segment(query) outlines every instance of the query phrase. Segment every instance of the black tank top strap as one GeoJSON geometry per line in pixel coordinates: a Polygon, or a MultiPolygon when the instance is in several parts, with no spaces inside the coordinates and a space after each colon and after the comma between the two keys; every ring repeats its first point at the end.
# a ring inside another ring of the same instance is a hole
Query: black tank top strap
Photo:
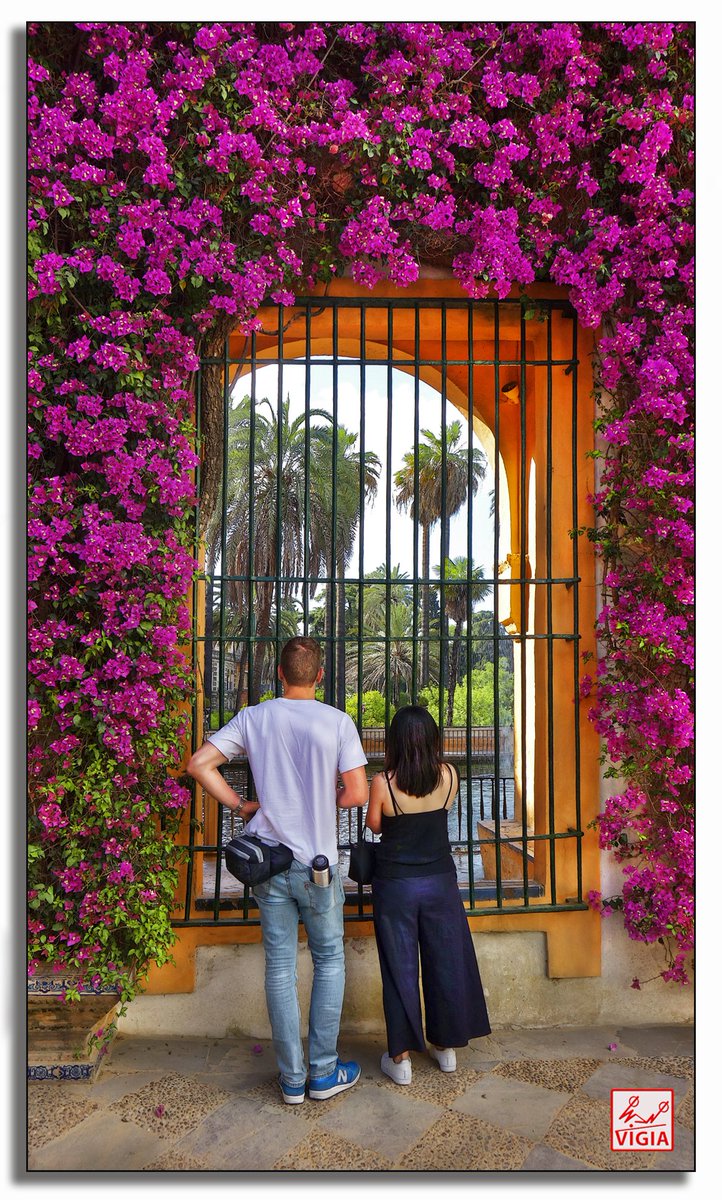
{"type": "Polygon", "coordinates": [[[455,769],[452,765],[447,763],[446,765],[448,766],[450,777],[450,781],[449,790],[443,807],[446,809],[450,799],[452,790],[454,785],[456,774],[455,769]]]}
{"type": "Polygon", "coordinates": [[[388,775],[384,770],[384,777],[386,781],[394,810],[396,815],[403,815],[403,811],[400,807],[397,802],[388,777],[388,775]]]}

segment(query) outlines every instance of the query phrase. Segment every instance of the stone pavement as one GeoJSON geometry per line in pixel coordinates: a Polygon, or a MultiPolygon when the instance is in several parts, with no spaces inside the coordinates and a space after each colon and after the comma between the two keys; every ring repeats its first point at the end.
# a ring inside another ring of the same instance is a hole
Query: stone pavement
{"type": "Polygon", "coordinates": [[[341,1037],[340,1056],[360,1061],[363,1076],[354,1088],[328,1101],[286,1106],[281,1101],[271,1043],[237,1039],[145,1039],[120,1035],[95,1083],[41,1082],[28,1085],[28,1172],[492,1172],[625,1171],[688,1172],[694,1170],[693,1028],[680,1026],[500,1029],[457,1052],[458,1071],[445,1075],[427,1055],[412,1054],[413,1083],[398,1087],[380,1072],[379,1059],[385,1047],[379,1037],[341,1037]],[[610,1151],[610,1088],[673,1088],[675,1103],[675,1144],[672,1152],[610,1151]]]}

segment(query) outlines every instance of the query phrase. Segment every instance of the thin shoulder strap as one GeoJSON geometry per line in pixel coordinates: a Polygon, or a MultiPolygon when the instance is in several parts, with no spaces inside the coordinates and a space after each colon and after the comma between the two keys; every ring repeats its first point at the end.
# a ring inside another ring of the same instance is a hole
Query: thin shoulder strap
{"type": "Polygon", "coordinates": [[[403,815],[403,811],[400,807],[397,802],[386,771],[384,771],[384,775],[390,794],[395,814],[399,815],[403,815]]]}
{"type": "Polygon", "coordinates": [[[456,776],[456,771],[452,764],[448,763],[444,765],[448,766],[450,774],[450,780],[449,791],[444,805],[444,809],[446,809],[450,799],[456,776]]]}

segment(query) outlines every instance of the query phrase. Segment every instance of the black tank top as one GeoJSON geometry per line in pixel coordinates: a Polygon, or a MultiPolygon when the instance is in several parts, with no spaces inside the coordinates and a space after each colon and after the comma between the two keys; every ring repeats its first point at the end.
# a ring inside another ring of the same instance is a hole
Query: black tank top
{"type": "Polygon", "coordinates": [[[449,791],[443,807],[423,812],[403,812],[397,802],[387,775],[384,773],[394,809],[394,816],[381,813],[381,841],[377,844],[375,874],[381,878],[404,878],[451,872],[455,872],[448,835],[448,811],[447,807],[454,781],[454,774],[452,769],[449,791]]]}

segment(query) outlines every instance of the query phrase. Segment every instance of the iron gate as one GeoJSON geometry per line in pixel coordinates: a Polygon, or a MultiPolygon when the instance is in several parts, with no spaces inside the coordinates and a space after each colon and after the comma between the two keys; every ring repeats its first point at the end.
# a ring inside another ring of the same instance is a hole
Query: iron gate
{"type": "MultiPolygon", "coordinates": [[[[195,714],[195,744],[244,705],[280,693],[275,671],[281,645],[297,632],[319,638],[326,656],[322,699],[350,711],[363,738],[371,776],[382,764],[386,728],[396,708],[409,702],[429,705],[462,783],[449,826],[460,887],[471,911],[498,912],[585,907],[582,900],[579,717],[579,626],[577,529],[577,321],[567,302],[314,297],[261,312],[261,328],[246,339],[230,337],[221,356],[202,360],[201,376],[211,373],[223,400],[222,462],[211,517],[199,534],[206,580],[195,618],[195,662],[200,685],[195,714]],[[573,658],[574,706],[562,729],[555,727],[555,675],[560,653],[573,658]],[[557,894],[557,856],[570,853],[570,838],[576,862],[576,894],[557,894]],[[561,745],[574,796],[565,788],[563,823],[558,820],[555,763],[561,745]]],[[[190,832],[184,915],[175,924],[258,921],[252,898],[224,870],[221,847],[234,830],[229,811],[199,794],[196,822],[190,832]]],[[[338,813],[341,869],[364,815],[355,810],[338,813]]],[[[249,764],[235,760],[224,771],[240,794],[254,794],[249,764]]],[[[346,879],[348,918],[368,917],[369,895],[346,879]]]]}

